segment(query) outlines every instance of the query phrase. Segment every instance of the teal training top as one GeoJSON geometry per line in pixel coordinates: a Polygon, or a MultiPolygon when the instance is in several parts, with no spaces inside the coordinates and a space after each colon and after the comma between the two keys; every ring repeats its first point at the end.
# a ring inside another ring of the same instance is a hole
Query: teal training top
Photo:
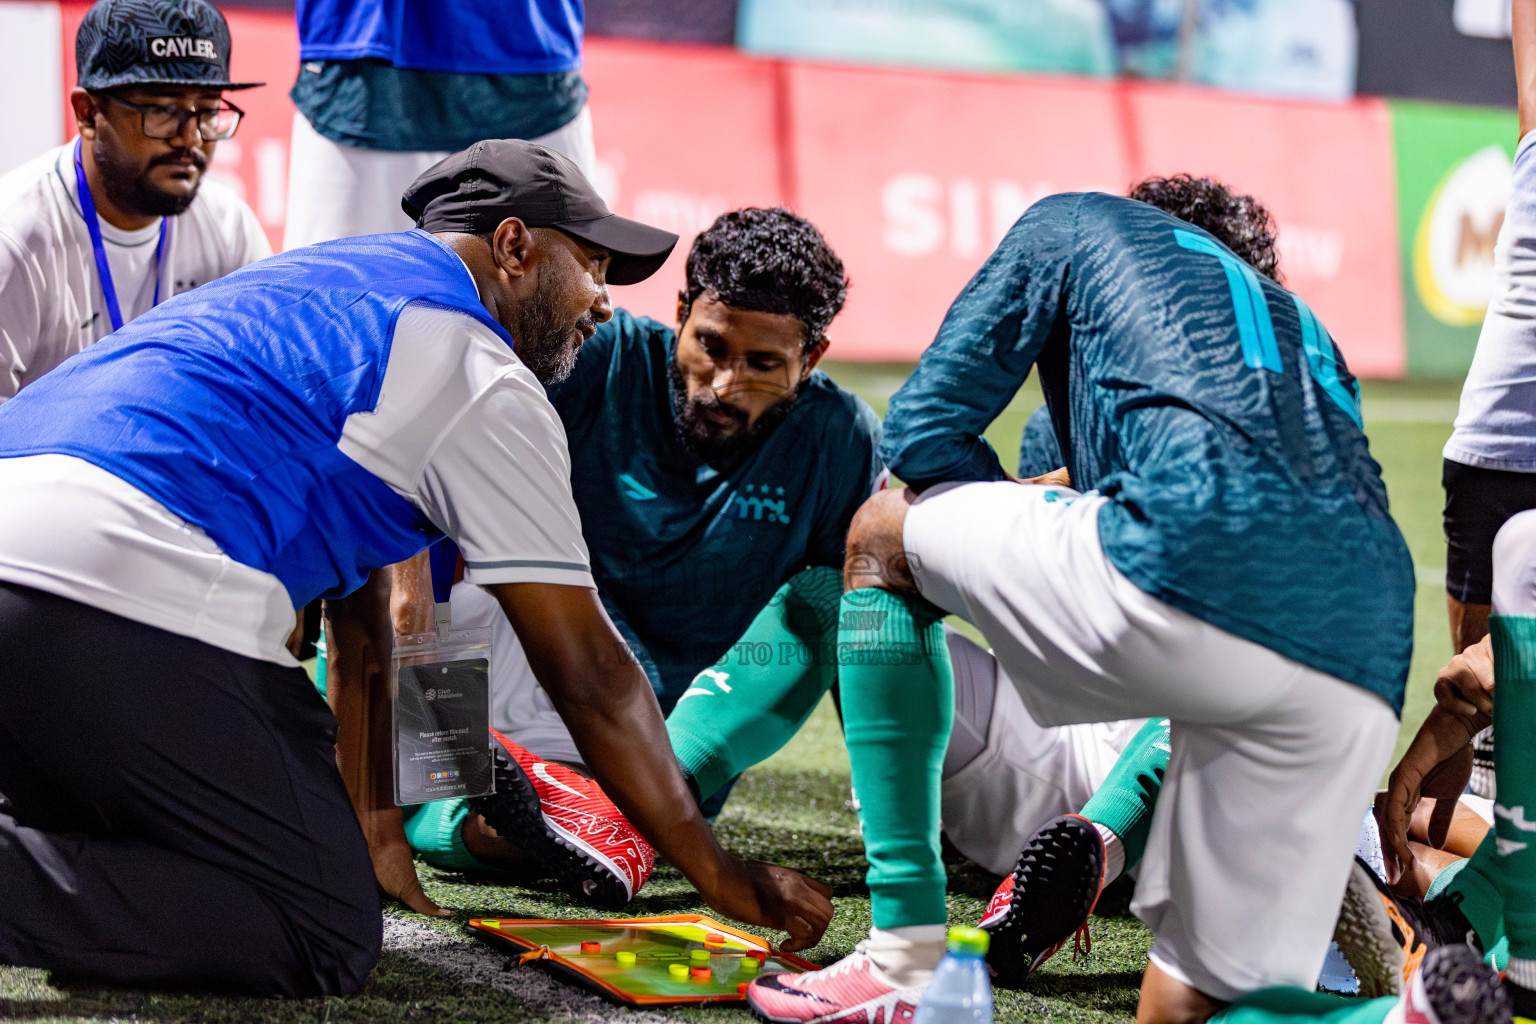
{"type": "Polygon", "coordinates": [[[1050,196],[1027,211],[955,302],[911,378],[891,400],[882,452],[893,473],[919,488],[947,481],[1000,479],[999,458],[980,436],[1036,366],[1074,486],[1108,497],[1099,519],[1100,539],[1108,559],[1141,589],[1218,627],[1383,697],[1399,714],[1411,650],[1414,573],[1406,546],[1388,511],[1386,491],[1360,426],[1358,388],[1328,334],[1301,300],[1254,270],[1203,231],[1138,201],[1096,193],[1050,196]]]}
{"type": "Polygon", "coordinates": [[[585,105],[589,89],[578,70],[523,74],[470,74],[392,66],[383,60],[369,59],[304,61],[289,96],[318,134],[345,145],[385,151],[458,151],[486,138],[534,139],[552,133],[572,121],[585,105]]]}
{"type": "MultiPolygon", "coordinates": [[[[881,422],[869,406],[818,370],[810,373],[789,413],[752,454],[722,473],[686,449],[674,426],[669,372],[676,335],[662,324],[618,310],[580,350],[572,377],[550,389],[550,397],[565,424],[572,461],[572,485],[599,590],[626,639],[638,644],[664,709],[670,708],[696,674],[725,655],[772,596],[794,573],[814,564],[841,568],[850,519],[884,473],[877,454],[881,422]]],[[[781,656],[778,650],[752,653],[764,665],[781,656]]]]}

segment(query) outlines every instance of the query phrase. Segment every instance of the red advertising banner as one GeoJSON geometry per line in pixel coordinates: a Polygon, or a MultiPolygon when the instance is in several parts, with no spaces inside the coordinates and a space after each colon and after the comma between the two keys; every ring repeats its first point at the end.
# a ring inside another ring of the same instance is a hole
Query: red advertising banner
{"type": "MultiPolygon", "coordinates": [[[[291,12],[224,9],[232,38],[231,74],[234,81],[266,81],[266,86],[226,95],[246,113],[235,137],[219,143],[207,175],[236,191],[254,209],[275,250],[280,250],[286,213],[287,166],[294,107],[286,95],[298,71],[297,33],[291,12]]],[[[76,82],[74,38],[89,3],[71,2],[62,5],[64,139],[75,135],[74,121],[66,95],[76,82]]]]}
{"type": "MultiPolygon", "coordinates": [[[[811,65],[749,57],[727,49],[591,38],[585,51],[598,163],[597,184],[616,212],[675,231],[682,237],[675,255],[652,280],[615,292],[618,305],[672,323],[688,245],[719,213],[742,206],[788,203],[817,223],[844,260],[852,281],[847,308],[831,329],[837,358],[913,360],[931,340],[950,302],[1021,212],[1043,195],[1083,188],[1119,192],[1147,172],[1213,174],[1267,202],[1281,224],[1282,268],[1289,284],[1316,309],[1360,375],[1397,377],[1406,370],[1391,127],[1384,103],[1366,100],[1340,105],[1275,102],[1166,86],[1045,77],[996,77],[811,65]]],[[[220,144],[210,173],[249,201],[278,248],[286,212],[287,157],[294,110],[286,92],[297,71],[297,38],[291,14],[230,8],[234,78],[270,84],[230,97],[249,113],[236,137],[220,144]]],[[[64,94],[74,83],[73,38],[87,3],[62,4],[64,94]]],[[[63,138],[73,136],[72,116],[63,102],[63,138]]]]}
{"type": "Polygon", "coordinates": [[[789,65],[792,167],[798,208],[821,228],[844,261],[852,281],[847,306],[830,331],[834,357],[869,360],[913,360],[932,339],[948,306],[1018,216],[1037,199],[1056,192],[1091,189],[1123,192],[1132,175],[1122,124],[1124,109],[1117,85],[1097,82],[1046,78],[1012,79],[789,65]]]}
{"type": "Polygon", "coordinates": [[[1398,222],[1390,115],[1383,100],[1359,100],[1343,105],[1275,102],[1165,86],[1139,86],[1130,91],[1140,168],[1146,173],[1210,174],[1264,201],[1278,221],[1281,270],[1289,287],[1309,303],[1336,340],[1354,374],[1372,377],[1402,377],[1407,366],[1401,273],[1398,264],[1398,222]]]}
{"type": "Polygon", "coordinates": [[[782,71],[775,62],[743,58],[730,50],[590,38],[586,44],[584,74],[588,82],[598,165],[597,186],[615,212],[673,231],[682,236],[673,255],[660,271],[642,284],[614,289],[614,303],[670,325],[675,323],[678,292],[684,284],[684,261],[693,238],[723,212],[744,206],[771,206],[785,202],[780,173],[778,77],[782,71]]]}

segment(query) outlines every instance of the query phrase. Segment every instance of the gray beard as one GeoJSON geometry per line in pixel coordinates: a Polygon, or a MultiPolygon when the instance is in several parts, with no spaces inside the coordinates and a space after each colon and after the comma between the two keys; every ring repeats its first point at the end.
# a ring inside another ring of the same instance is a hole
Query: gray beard
{"type": "Polygon", "coordinates": [[[555,306],[552,287],[542,279],[532,298],[517,311],[517,322],[521,344],[520,359],[541,383],[547,386],[561,382],[569,377],[577,357],[577,349],[569,341],[572,332],[583,327],[595,328],[596,324],[590,313],[569,324],[561,324],[555,306]]]}

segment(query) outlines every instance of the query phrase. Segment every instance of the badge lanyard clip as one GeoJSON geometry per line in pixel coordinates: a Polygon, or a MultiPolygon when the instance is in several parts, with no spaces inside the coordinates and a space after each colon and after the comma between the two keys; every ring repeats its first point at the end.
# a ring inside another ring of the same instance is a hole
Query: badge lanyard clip
{"type": "Polygon", "coordinates": [[[429,548],[430,567],[434,600],[434,620],[439,640],[446,640],[448,632],[452,628],[451,613],[451,595],[459,554],[459,550],[452,540],[445,539],[429,548]]]}
{"type": "MultiPolygon", "coordinates": [[[[77,138],[74,150],[74,160],[81,211],[91,239],[94,258],[113,331],[120,330],[124,324],[111,272],[106,255],[98,215],[83,166],[82,155],[82,139],[77,138]]],[[[162,216],[155,258],[155,287],[151,307],[159,304],[163,262],[169,219],[162,216]]]]}

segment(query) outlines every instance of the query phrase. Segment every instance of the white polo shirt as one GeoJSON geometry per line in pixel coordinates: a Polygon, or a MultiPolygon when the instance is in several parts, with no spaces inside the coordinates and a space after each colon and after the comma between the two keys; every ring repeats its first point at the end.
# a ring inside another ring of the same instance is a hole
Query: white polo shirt
{"type": "MultiPolygon", "coordinates": [[[[0,176],[0,402],[85,347],[112,331],[88,230],[79,208],[72,141],[0,176]]],[[[160,267],[156,261],[161,219],[139,231],[124,231],[100,220],[105,251],[125,324],[151,308],[158,280],[162,300],[272,254],[265,234],[251,209],[228,188],[205,178],[192,205],[167,225],[166,257],[160,267]]]]}
{"type": "MultiPolygon", "coordinates": [[[[374,410],[347,417],[338,448],[387,485],[461,546],[472,584],[533,582],[595,587],[570,482],[570,462],[563,425],[540,384],[501,338],[471,317],[435,306],[414,303],[401,313],[394,332],[380,395],[374,410]]],[[[296,664],[284,645],[295,621],[289,594],[276,576],[231,559],[209,536],[133,486],[93,465],[65,454],[0,459],[0,580],[33,587],[240,654],[285,665],[296,664]]]]}

